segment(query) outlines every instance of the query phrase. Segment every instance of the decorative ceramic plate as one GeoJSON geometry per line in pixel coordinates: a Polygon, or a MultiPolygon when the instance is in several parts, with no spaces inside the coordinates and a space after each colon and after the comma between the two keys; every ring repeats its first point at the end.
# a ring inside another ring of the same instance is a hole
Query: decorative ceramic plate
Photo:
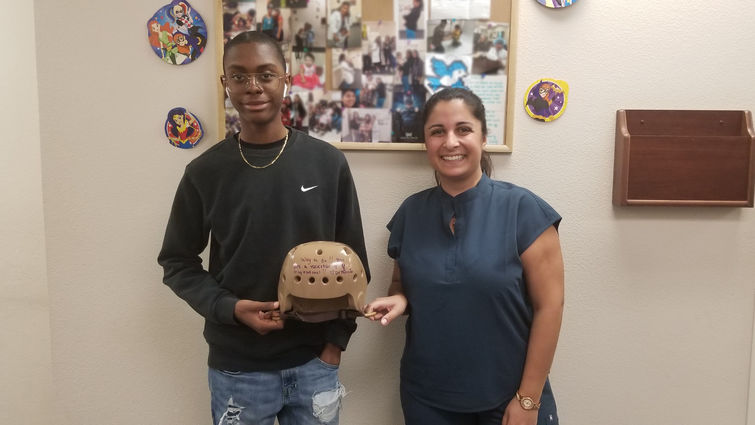
{"type": "Polygon", "coordinates": [[[204,50],[207,44],[207,28],[204,20],[191,6],[187,1],[174,1],[158,10],[147,22],[147,34],[150,45],[155,54],[167,63],[175,65],[181,65],[190,63],[197,59],[204,50]]]}
{"type": "Polygon", "coordinates": [[[203,135],[203,130],[200,122],[195,115],[189,112],[184,107],[177,107],[169,110],[165,124],[165,133],[171,145],[184,149],[193,148],[201,139],[203,135]]]}
{"type": "Polygon", "coordinates": [[[576,2],[578,0],[537,0],[538,2],[539,3],[547,7],[552,8],[561,8],[565,7],[570,6],[576,2]]]}
{"type": "Polygon", "coordinates": [[[543,78],[530,85],[524,99],[524,105],[525,109],[530,116],[535,119],[547,122],[552,121],[560,117],[566,108],[568,92],[568,85],[565,81],[543,78]]]}

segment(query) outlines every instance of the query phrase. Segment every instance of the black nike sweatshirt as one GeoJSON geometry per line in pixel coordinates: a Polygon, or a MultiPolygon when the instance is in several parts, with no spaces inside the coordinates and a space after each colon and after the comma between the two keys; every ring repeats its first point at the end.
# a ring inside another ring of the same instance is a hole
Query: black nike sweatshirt
{"type": "MultiPolygon", "coordinates": [[[[326,342],[334,343],[344,349],[356,327],[355,320],[336,320],[315,324],[286,320],[285,329],[262,335],[233,319],[236,300],[277,301],[277,283],[284,257],[290,249],[301,243],[317,240],[339,241],[350,245],[360,257],[370,279],[357,194],[344,153],[327,143],[292,129],[285,148],[275,163],[265,169],[254,169],[242,160],[238,140],[232,137],[220,142],[189,163],[177,189],[158,262],[164,268],[164,283],[205,318],[204,336],[209,345],[208,365],[214,369],[240,371],[278,370],[303,364],[318,355],[326,342]],[[206,271],[199,256],[210,240],[209,266],[206,271]]],[[[264,165],[272,161],[282,148],[282,141],[261,147],[242,144],[244,156],[250,164],[264,165]]]]}

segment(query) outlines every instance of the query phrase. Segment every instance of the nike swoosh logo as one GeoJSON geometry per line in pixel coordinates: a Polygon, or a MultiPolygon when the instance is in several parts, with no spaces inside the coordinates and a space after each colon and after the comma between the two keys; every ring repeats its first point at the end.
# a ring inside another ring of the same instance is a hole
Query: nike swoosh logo
{"type": "Polygon", "coordinates": [[[305,188],[302,184],[301,189],[302,192],[307,192],[319,186],[317,186],[317,185],[305,188]]]}

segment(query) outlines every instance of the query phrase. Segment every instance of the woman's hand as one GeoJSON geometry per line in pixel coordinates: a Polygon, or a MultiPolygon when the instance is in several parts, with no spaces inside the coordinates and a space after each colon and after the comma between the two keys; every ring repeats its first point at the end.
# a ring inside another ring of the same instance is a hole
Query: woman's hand
{"type": "Polygon", "coordinates": [[[403,292],[400,269],[397,262],[394,262],[393,272],[390,287],[389,285],[388,296],[375,299],[373,302],[364,307],[365,318],[366,317],[373,321],[379,320],[383,326],[387,326],[393,319],[405,313],[408,306],[408,301],[403,292]]]}
{"type": "Polygon", "coordinates": [[[383,326],[388,325],[393,319],[403,314],[407,308],[408,302],[406,298],[402,293],[390,296],[377,298],[365,307],[365,314],[376,313],[368,318],[373,321],[381,320],[380,321],[383,326]]]}
{"type": "Polygon", "coordinates": [[[513,398],[505,409],[502,421],[502,425],[536,425],[538,417],[538,410],[525,410],[521,407],[520,403],[516,398],[513,398]]]}

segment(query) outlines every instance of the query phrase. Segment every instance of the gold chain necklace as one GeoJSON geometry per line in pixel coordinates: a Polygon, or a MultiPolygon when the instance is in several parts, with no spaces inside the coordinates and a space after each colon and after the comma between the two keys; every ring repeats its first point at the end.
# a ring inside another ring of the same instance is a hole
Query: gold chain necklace
{"type": "Polygon", "coordinates": [[[238,133],[236,137],[238,142],[239,150],[241,156],[244,162],[249,166],[255,169],[263,169],[268,167],[274,164],[278,159],[281,155],[286,146],[289,135],[288,129],[282,146],[280,150],[273,160],[269,163],[263,166],[256,166],[250,163],[245,157],[243,153],[242,146],[239,134],[238,133]]]}

